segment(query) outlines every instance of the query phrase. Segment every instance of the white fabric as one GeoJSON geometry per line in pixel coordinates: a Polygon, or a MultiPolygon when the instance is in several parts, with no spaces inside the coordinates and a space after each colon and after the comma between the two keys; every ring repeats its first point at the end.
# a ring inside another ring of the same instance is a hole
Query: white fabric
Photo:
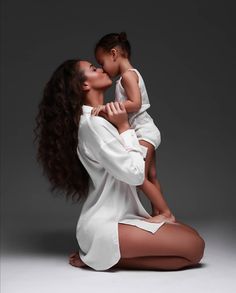
{"type": "MultiPolygon", "coordinates": [[[[141,107],[138,112],[128,113],[129,121],[130,124],[135,130],[138,140],[142,139],[147,141],[153,145],[156,151],[161,142],[161,135],[159,130],[155,124],[152,118],[146,110],[150,107],[150,103],[144,81],[141,75],[137,69],[132,68],[131,70],[136,72],[138,76],[138,83],[141,95],[141,99],[142,103],[141,107]]],[[[116,82],[115,95],[115,101],[123,101],[127,100],[126,94],[121,82],[122,78],[121,76],[116,82]]],[[[148,149],[146,147],[142,146],[143,148],[148,149]]]]}
{"type": "Polygon", "coordinates": [[[119,134],[117,128],[103,117],[91,115],[92,106],[84,105],[82,107],[83,113],[80,119],[78,134],[78,141],[77,154],[90,176],[89,194],[83,204],[80,216],[78,220],[76,231],[76,236],[79,246],[79,253],[81,258],[84,263],[96,270],[105,270],[111,267],[117,263],[121,257],[120,253],[118,235],[118,223],[130,224],[150,232],[154,233],[166,222],[154,223],[147,222],[142,219],[150,217],[149,213],[145,210],[137,194],[136,186],[143,184],[144,178],[145,162],[143,158],[143,154],[134,129],[131,128],[119,134]]]}

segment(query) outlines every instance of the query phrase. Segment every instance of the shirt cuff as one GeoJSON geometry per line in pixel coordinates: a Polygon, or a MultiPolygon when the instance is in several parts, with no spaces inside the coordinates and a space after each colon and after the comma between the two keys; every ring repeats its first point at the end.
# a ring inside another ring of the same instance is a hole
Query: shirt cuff
{"type": "Polygon", "coordinates": [[[134,150],[135,150],[139,152],[143,155],[143,151],[139,142],[136,134],[134,129],[131,128],[121,133],[120,134],[121,140],[124,146],[127,151],[134,150]]]}

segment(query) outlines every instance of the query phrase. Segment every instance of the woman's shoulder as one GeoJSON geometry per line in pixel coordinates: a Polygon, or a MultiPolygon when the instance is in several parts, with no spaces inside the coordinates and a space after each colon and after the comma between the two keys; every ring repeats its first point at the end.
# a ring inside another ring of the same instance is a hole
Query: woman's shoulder
{"type": "Polygon", "coordinates": [[[82,121],[80,121],[80,127],[83,132],[87,132],[87,134],[90,130],[94,129],[98,130],[104,127],[106,119],[102,118],[104,117],[98,116],[86,115],[82,121]]]}
{"type": "Polygon", "coordinates": [[[97,133],[101,135],[104,141],[105,139],[105,142],[107,138],[112,136],[113,137],[114,137],[120,134],[119,133],[116,127],[111,123],[104,118],[100,116],[91,116],[91,120],[93,124],[92,124],[94,128],[97,132],[97,133]]]}
{"type": "Polygon", "coordinates": [[[93,139],[101,141],[105,143],[113,138],[117,137],[119,133],[116,127],[104,118],[100,116],[94,116],[90,115],[86,117],[86,118],[83,122],[83,124],[81,128],[81,135],[93,139]]]}

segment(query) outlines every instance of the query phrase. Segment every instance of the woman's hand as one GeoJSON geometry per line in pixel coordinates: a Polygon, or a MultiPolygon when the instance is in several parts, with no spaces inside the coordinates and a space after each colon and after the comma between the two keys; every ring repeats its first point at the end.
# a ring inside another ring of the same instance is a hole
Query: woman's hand
{"type": "Polygon", "coordinates": [[[166,216],[162,214],[158,214],[160,215],[153,216],[149,218],[148,217],[145,221],[153,223],[159,223],[164,221],[172,223],[175,223],[176,221],[174,216],[173,215],[169,216],[166,216]]]}
{"type": "Polygon", "coordinates": [[[107,111],[105,109],[105,105],[100,105],[96,107],[93,107],[92,112],[91,110],[91,115],[97,116],[100,112],[101,111],[107,111]]]}
{"type": "Polygon", "coordinates": [[[104,105],[106,107],[102,107],[99,112],[102,117],[103,117],[113,124],[117,128],[119,132],[122,132],[130,128],[130,126],[128,120],[128,115],[124,106],[122,102],[111,102],[104,105]]]}

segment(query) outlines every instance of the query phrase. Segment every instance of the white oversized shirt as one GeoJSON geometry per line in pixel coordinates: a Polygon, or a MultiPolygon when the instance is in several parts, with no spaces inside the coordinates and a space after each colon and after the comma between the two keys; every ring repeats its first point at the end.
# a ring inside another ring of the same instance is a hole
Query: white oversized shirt
{"type": "Polygon", "coordinates": [[[142,184],[144,180],[145,160],[144,162],[143,151],[139,143],[134,129],[131,128],[121,133],[118,132],[117,128],[103,117],[91,115],[92,106],[83,105],[78,132],[78,142],[77,153],[80,160],[86,169],[90,177],[89,193],[83,204],[80,216],[77,223],[76,232],[76,236],[79,246],[79,250],[80,256],[83,262],[96,270],[105,270],[111,267],[117,263],[121,257],[119,246],[118,223],[128,224],[133,225],[150,232],[154,233],[166,222],[156,223],[151,223],[143,220],[150,217],[150,216],[143,206],[137,194],[136,186],[142,184]]]}

